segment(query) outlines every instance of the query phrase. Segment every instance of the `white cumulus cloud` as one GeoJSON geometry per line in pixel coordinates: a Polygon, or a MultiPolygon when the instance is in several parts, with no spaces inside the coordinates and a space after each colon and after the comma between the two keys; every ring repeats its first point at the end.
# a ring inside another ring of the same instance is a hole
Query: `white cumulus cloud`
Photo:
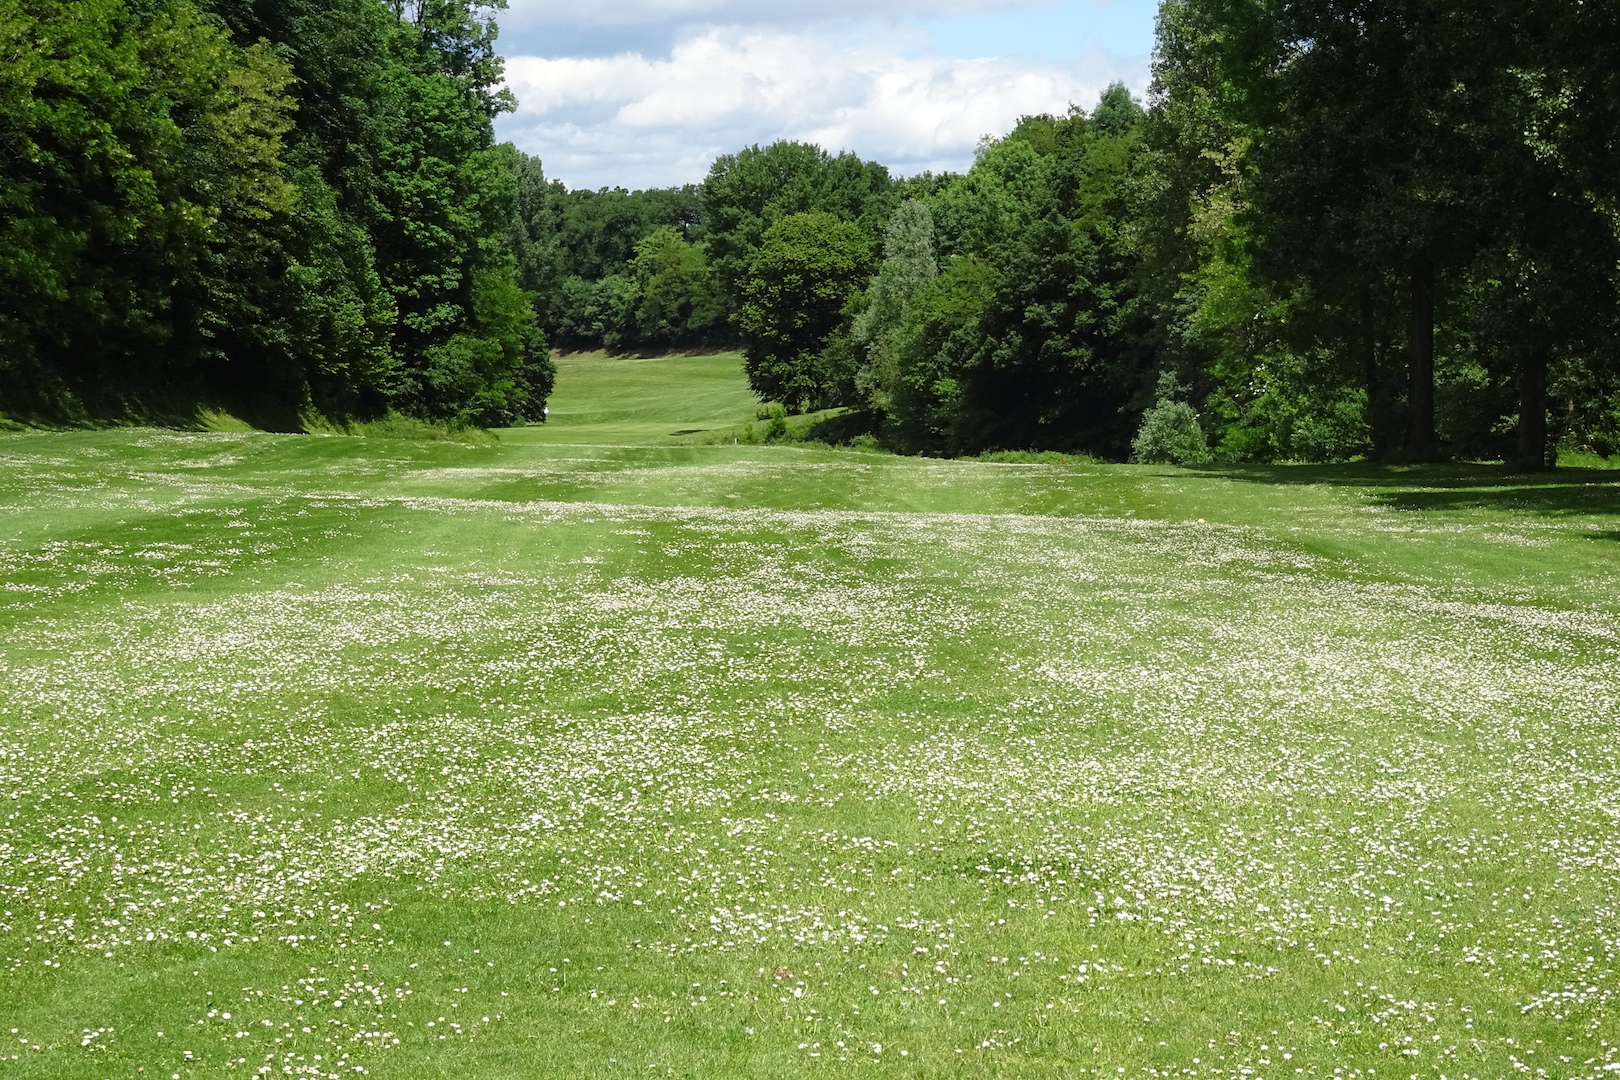
{"type": "Polygon", "coordinates": [[[503,38],[514,52],[542,55],[612,55],[625,48],[662,54],[692,30],[718,26],[782,29],[842,21],[946,16],[1027,10],[1051,4],[1055,0],[509,0],[509,7],[500,16],[503,38]]]}
{"type": "MultiPolygon", "coordinates": [[[[574,186],[659,186],[701,179],[715,156],[782,137],[815,142],[834,151],[849,149],[901,172],[965,168],[981,135],[1003,133],[1023,114],[1062,111],[1071,103],[1089,107],[1108,83],[1119,78],[1140,93],[1147,81],[1147,58],[1123,59],[1095,50],[1069,62],[1014,56],[977,58],[911,54],[916,35],[899,27],[853,38],[834,27],[782,31],[720,26],[690,36],[676,43],[665,58],[631,51],[604,57],[508,56],[507,80],[520,102],[519,112],[500,121],[501,134],[545,161],[547,173],[574,186]]],[[[721,0],[690,0],[691,5],[721,6],[721,0]]]]}

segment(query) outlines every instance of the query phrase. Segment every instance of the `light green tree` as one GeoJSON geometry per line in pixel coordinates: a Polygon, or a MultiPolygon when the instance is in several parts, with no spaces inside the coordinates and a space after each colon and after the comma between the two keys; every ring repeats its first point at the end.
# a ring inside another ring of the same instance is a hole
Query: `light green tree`
{"type": "Polygon", "coordinates": [[[861,362],[855,373],[856,390],[864,401],[878,409],[887,409],[892,400],[898,374],[895,337],[904,319],[907,307],[918,291],[938,276],[932,215],[925,201],[909,199],[899,207],[886,230],[883,262],[866,293],[866,305],[853,321],[851,336],[861,353],[861,362]]]}

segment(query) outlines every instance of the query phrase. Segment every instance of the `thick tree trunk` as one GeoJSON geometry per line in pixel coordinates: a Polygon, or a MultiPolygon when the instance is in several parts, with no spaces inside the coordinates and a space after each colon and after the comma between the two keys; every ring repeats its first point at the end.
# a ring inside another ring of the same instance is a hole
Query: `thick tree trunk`
{"type": "Polygon", "coordinates": [[[1528,470],[1541,470],[1548,467],[1547,443],[1548,439],[1547,392],[1549,358],[1547,348],[1538,346],[1526,355],[1521,366],[1519,382],[1520,410],[1514,457],[1511,463],[1516,468],[1528,470]]]}
{"type": "Polygon", "coordinates": [[[1411,312],[1408,413],[1408,421],[1404,449],[1408,456],[1419,459],[1438,457],[1439,445],[1435,420],[1434,360],[1435,286],[1433,266],[1425,260],[1414,264],[1411,282],[1411,312]]]}
{"type": "Polygon", "coordinates": [[[1359,306],[1361,355],[1366,399],[1366,417],[1371,443],[1371,453],[1374,459],[1382,459],[1390,450],[1385,426],[1386,390],[1378,368],[1378,338],[1375,322],[1375,303],[1371,287],[1365,287],[1361,293],[1359,306]]]}

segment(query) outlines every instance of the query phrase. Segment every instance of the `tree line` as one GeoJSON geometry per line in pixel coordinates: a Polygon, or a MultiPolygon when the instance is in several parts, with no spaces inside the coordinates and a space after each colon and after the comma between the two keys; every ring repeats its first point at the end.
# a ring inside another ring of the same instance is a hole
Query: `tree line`
{"type": "Polygon", "coordinates": [[[739,345],[758,396],[799,412],[837,407],[896,450],[934,455],[1035,448],[1173,461],[1503,458],[1538,467],[1561,447],[1620,451],[1620,144],[1620,15],[1609,5],[1534,0],[1164,0],[1148,100],[1113,85],[1092,108],[1026,118],[981,146],[966,173],[898,178],[878,163],[788,140],[719,157],[702,183],[660,190],[574,190],[546,177],[540,160],[494,142],[490,120],[506,107],[492,24],[470,0],[12,0],[0,9],[0,180],[1,410],[178,385],[351,413],[383,410],[487,424],[537,418],[552,380],[549,346],[650,350],[739,345]]]}
{"type": "Polygon", "coordinates": [[[559,340],[614,340],[639,347],[739,337],[755,391],[792,409],[856,408],[889,445],[910,452],[961,454],[1001,448],[1044,448],[1150,459],[1294,460],[1500,458],[1539,467],[1562,445],[1611,454],[1620,448],[1617,275],[1620,258],[1620,17],[1611,5],[1442,0],[1167,0],[1161,7],[1152,87],[1145,105],[1114,85],[1091,110],[1025,118],[1001,138],[986,139],[966,174],[894,179],[881,166],[787,141],[719,158],[702,185],[669,192],[550,192],[553,296],[549,326],[559,340]],[[607,219],[646,224],[626,231],[609,263],[591,263],[606,246],[577,239],[607,219]]]}
{"type": "Polygon", "coordinates": [[[490,425],[540,417],[552,382],[553,363],[507,236],[516,210],[518,159],[493,139],[492,118],[511,106],[485,5],[465,0],[4,0],[0,10],[0,412],[45,417],[155,415],[188,403],[216,401],[257,417],[285,421],[305,409],[358,418],[394,410],[436,420],[490,425]]]}

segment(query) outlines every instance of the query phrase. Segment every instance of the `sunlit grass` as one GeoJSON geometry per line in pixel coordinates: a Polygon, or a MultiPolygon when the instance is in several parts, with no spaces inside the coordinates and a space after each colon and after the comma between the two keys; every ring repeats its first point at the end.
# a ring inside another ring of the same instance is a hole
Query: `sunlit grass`
{"type": "Polygon", "coordinates": [[[643,357],[588,354],[558,358],[558,389],[549,402],[547,423],[503,432],[503,439],[509,443],[638,443],[689,440],[744,426],[753,417],[758,405],[742,376],[742,356],[736,352],[704,356],[643,357]]]}
{"type": "Polygon", "coordinates": [[[1620,704],[1620,484],[1600,471],[1524,479],[1488,469],[1261,469],[1200,472],[1045,461],[942,462],[789,447],[667,446],[668,435],[713,406],[593,422],[644,448],[141,431],[3,435],[0,478],[0,971],[0,1076],[40,1078],[950,1075],[1156,1077],[1596,1076],[1618,1062],[1616,952],[1620,947],[1620,704]]]}

